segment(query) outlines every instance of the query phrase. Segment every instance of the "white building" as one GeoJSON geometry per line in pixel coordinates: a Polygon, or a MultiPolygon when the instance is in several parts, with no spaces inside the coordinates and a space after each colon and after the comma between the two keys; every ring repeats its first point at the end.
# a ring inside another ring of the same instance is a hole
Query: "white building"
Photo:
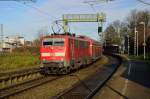
{"type": "Polygon", "coordinates": [[[18,36],[7,36],[9,37],[5,37],[3,42],[2,47],[4,50],[12,50],[12,49],[24,46],[25,42],[25,41],[24,37],[18,36]]]}

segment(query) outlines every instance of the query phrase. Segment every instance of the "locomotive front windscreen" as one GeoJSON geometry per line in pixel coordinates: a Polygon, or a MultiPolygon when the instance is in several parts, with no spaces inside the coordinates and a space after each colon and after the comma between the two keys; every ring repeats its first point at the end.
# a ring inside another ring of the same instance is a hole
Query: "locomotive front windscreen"
{"type": "Polygon", "coordinates": [[[64,38],[46,38],[44,39],[43,40],[43,46],[64,46],[64,38]]]}

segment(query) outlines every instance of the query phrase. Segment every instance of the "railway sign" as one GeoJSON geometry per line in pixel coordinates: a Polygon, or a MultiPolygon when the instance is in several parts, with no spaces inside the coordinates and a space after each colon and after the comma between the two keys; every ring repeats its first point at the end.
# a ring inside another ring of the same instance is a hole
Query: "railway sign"
{"type": "MultiPolygon", "coordinates": [[[[68,28],[68,23],[71,22],[96,22],[101,23],[97,25],[100,25],[97,27],[102,27],[102,23],[106,21],[106,17],[105,13],[97,13],[95,14],[65,14],[61,17],[63,17],[63,22],[64,32],[67,32],[68,28]]],[[[99,31],[103,31],[101,29],[103,28],[99,28],[99,31]]]]}
{"type": "Polygon", "coordinates": [[[103,13],[99,13],[95,14],[65,14],[63,15],[63,19],[64,21],[73,22],[105,22],[106,18],[106,15],[103,13]]]}

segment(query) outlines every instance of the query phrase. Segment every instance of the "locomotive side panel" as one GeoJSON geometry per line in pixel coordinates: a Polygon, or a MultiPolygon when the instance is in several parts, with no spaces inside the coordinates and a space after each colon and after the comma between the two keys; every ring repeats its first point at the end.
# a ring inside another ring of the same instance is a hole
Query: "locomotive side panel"
{"type": "Polygon", "coordinates": [[[93,61],[97,60],[100,56],[101,58],[102,52],[102,47],[100,43],[96,42],[91,40],[91,42],[90,47],[91,45],[90,49],[92,60],[93,61]]]}
{"type": "Polygon", "coordinates": [[[88,63],[89,57],[89,42],[86,41],[82,39],[76,38],[71,38],[69,44],[70,42],[70,54],[71,58],[70,56],[71,60],[71,63],[73,63],[74,68],[78,68],[82,65],[84,65],[88,63]]]}

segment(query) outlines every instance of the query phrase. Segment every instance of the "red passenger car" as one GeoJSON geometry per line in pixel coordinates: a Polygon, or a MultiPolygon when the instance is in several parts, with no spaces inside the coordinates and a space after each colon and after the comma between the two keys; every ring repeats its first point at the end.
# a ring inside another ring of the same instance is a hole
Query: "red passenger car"
{"type": "Polygon", "coordinates": [[[89,64],[99,58],[102,54],[102,47],[100,43],[93,40],[87,37],[83,36],[77,36],[69,34],[70,35],[64,35],[60,34],[54,35],[54,34],[49,36],[45,36],[42,38],[40,51],[41,55],[41,57],[40,58],[43,64],[42,71],[47,74],[51,73],[60,74],[65,74],[71,71],[71,70],[80,68],[81,66],[89,64]]]}

